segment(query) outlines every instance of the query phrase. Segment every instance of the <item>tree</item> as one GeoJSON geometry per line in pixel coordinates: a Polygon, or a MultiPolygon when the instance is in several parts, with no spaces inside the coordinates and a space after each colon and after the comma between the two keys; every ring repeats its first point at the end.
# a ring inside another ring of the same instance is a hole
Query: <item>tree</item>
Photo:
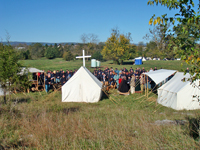
{"type": "Polygon", "coordinates": [[[11,45],[4,45],[0,43],[0,83],[2,87],[4,90],[4,102],[6,105],[6,91],[9,90],[10,90],[12,81],[16,78],[17,74],[20,70],[21,65],[18,62],[18,56],[16,52],[12,47],[11,45]]]}
{"type": "Polygon", "coordinates": [[[171,9],[175,9],[179,11],[180,12],[171,17],[167,17],[167,14],[165,14],[160,17],[155,17],[155,15],[153,15],[149,22],[150,26],[152,24],[156,25],[157,24],[162,24],[167,25],[165,24],[172,23],[173,25],[173,30],[172,35],[173,35],[170,41],[169,46],[173,46],[173,50],[177,52],[176,53],[181,55],[182,61],[183,59],[186,63],[191,64],[190,73],[195,76],[191,79],[194,80],[198,78],[199,79],[200,77],[200,50],[198,46],[198,42],[200,37],[200,14],[199,16],[200,10],[200,2],[198,2],[198,9],[196,13],[195,11],[194,4],[193,0],[173,0],[167,1],[149,0],[147,4],[152,5],[156,4],[156,5],[160,4],[166,7],[171,10],[171,9]]]}
{"type": "Polygon", "coordinates": [[[111,32],[111,36],[105,43],[105,45],[101,53],[103,56],[103,58],[109,60],[107,59],[113,60],[115,63],[120,64],[118,63],[122,64],[124,60],[126,60],[130,58],[130,54],[129,51],[131,48],[130,40],[126,38],[122,33],[120,36],[116,30],[113,30],[112,34],[111,32]]]}
{"type": "Polygon", "coordinates": [[[30,45],[31,58],[34,59],[40,58],[44,56],[45,51],[41,43],[37,43],[30,45]]]}
{"type": "Polygon", "coordinates": [[[55,58],[56,56],[56,49],[52,47],[48,47],[46,50],[45,55],[46,58],[51,59],[55,58]]]}
{"type": "Polygon", "coordinates": [[[91,58],[94,59],[98,59],[96,60],[102,61],[103,59],[103,57],[100,51],[95,51],[97,52],[94,52],[91,58]]]}

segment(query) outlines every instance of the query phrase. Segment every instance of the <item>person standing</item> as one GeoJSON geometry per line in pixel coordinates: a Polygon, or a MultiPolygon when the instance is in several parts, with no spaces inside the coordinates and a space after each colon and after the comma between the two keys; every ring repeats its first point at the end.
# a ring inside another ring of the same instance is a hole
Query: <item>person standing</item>
{"type": "Polygon", "coordinates": [[[135,92],[135,75],[133,73],[130,83],[130,88],[131,94],[134,94],[135,92]]]}
{"type": "Polygon", "coordinates": [[[117,88],[118,90],[119,84],[119,75],[116,73],[114,73],[114,77],[113,77],[115,84],[116,82],[117,88]]]}
{"type": "Polygon", "coordinates": [[[45,79],[45,87],[47,94],[50,88],[51,82],[51,74],[49,72],[45,79]]]}
{"type": "Polygon", "coordinates": [[[60,73],[57,69],[56,76],[56,83],[59,83],[60,81],[60,73]]]}

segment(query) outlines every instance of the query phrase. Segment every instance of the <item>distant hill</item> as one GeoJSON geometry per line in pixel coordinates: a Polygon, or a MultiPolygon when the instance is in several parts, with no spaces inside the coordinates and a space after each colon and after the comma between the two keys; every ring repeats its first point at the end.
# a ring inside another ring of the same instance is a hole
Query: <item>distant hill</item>
{"type": "MultiPolygon", "coordinates": [[[[21,44],[25,44],[30,45],[36,43],[41,43],[43,45],[47,44],[48,45],[54,45],[55,43],[41,42],[21,42],[15,41],[11,41],[10,43],[12,46],[21,44]]],[[[61,44],[63,45],[68,44],[70,45],[73,44],[75,45],[79,43],[73,42],[63,42],[61,43],[57,43],[58,45],[61,44]]],[[[7,42],[2,42],[3,44],[7,44],[7,42]]]]}
{"type": "MultiPolygon", "coordinates": [[[[17,45],[22,44],[30,45],[36,43],[41,43],[43,45],[47,44],[48,45],[54,45],[55,43],[41,42],[24,42],[12,41],[9,43],[13,46],[17,45]]],[[[69,45],[73,44],[76,45],[80,43],[74,42],[59,42],[61,43],[57,43],[57,45],[61,44],[62,45],[68,44],[69,45]]],[[[135,45],[138,46],[138,42],[137,44],[135,43],[130,43],[135,45]]],[[[4,45],[8,43],[6,42],[2,42],[4,45]]],[[[146,43],[144,43],[144,46],[146,46],[146,43]]]]}

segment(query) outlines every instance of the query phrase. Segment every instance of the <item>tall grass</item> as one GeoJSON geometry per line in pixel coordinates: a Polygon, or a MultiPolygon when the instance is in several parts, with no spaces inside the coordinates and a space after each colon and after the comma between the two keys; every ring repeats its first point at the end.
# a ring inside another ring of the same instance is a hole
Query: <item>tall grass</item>
{"type": "MultiPolygon", "coordinates": [[[[199,110],[189,112],[185,111],[176,111],[164,107],[156,106],[154,102],[145,100],[141,103],[142,99],[133,100],[142,96],[138,94],[126,96],[113,96],[119,104],[114,103],[108,99],[104,99],[97,103],[92,104],[82,103],[61,103],[61,93],[58,92],[50,97],[44,92],[39,93],[32,93],[28,96],[19,95],[17,99],[24,99],[12,108],[12,105],[2,105],[0,117],[0,126],[1,130],[0,135],[0,142],[2,147],[7,148],[16,148],[20,149],[24,148],[53,149],[186,149],[197,149],[200,145],[199,141],[190,136],[189,131],[189,123],[182,125],[156,125],[154,121],[159,120],[167,119],[176,120],[186,120],[187,117],[195,117],[195,114],[200,112],[199,110]],[[153,110],[157,110],[155,114],[153,110]]],[[[151,99],[155,101],[156,96],[151,99]]]]}
{"type": "MultiPolygon", "coordinates": [[[[110,94],[110,98],[115,100],[117,103],[112,101],[107,98],[102,99],[100,102],[92,104],[82,103],[62,103],[60,91],[51,94],[47,94],[44,92],[38,92],[27,94],[20,93],[22,94],[13,95],[7,106],[0,102],[0,149],[84,149],[198,149],[200,145],[198,138],[194,138],[191,133],[194,130],[191,127],[191,120],[197,120],[200,113],[200,110],[190,111],[178,111],[155,104],[157,96],[152,94],[148,100],[140,94],[136,94],[127,96],[118,95],[115,89],[110,94]],[[185,125],[159,125],[154,122],[158,120],[166,120],[186,120],[185,125]]],[[[82,64],[81,60],[71,62],[67,62],[60,59],[48,60],[43,58],[39,60],[33,60],[21,61],[24,65],[28,65],[30,67],[35,67],[39,69],[51,70],[58,69],[78,69],[82,64]]],[[[131,66],[135,69],[137,67],[145,67],[145,69],[149,69],[153,67],[179,70],[184,69],[188,66],[185,64],[181,67],[181,61],[148,61],[140,66],[134,66],[129,62],[125,65],[115,65],[110,61],[101,63],[102,68],[109,67],[117,68],[119,69],[123,67],[130,68],[131,66]]],[[[93,68],[90,68],[90,62],[86,62],[86,66],[93,72],[93,68]]],[[[0,97],[0,101],[4,101],[2,97],[0,97]]]]}

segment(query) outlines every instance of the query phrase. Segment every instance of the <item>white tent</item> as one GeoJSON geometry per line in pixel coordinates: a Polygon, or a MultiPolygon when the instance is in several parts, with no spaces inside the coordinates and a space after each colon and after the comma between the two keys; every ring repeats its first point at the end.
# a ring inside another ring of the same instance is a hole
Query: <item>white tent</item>
{"type": "Polygon", "coordinates": [[[1,87],[1,84],[0,87],[0,96],[3,96],[4,95],[4,91],[1,87]]]}
{"type": "Polygon", "coordinates": [[[101,92],[102,84],[86,67],[80,67],[78,71],[62,86],[62,102],[83,102],[92,103],[97,102],[100,100],[101,96],[101,92]]]}
{"type": "MultiPolygon", "coordinates": [[[[45,72],[36,68],[27,68],[28,70],[28,72],[32,73],[43,72],[45,72]]],[[[22,68],[20,73],[18,74],[23,75],[26,68],[22,68]]]]}
{"type": "Polygon", "coordinates": [[[200,109],[200,104],[197,99],[198,98],[196,97],[200,96],[200,91],[196,86],[194,89],[194,84],[199,85],[199,80],[194,81],[192,84],[188,81],[187,80],[190,76],[189,74],[183,75],[185,74],[181,72],[177,72],[173,78],[168,82],[162,86],[158,89],[158,97],[157,102],[167,107],[170,107],[177,110],[181,110],[185,109],[187,110],[200,109]],[[186,82],[181,81],[183,80],[181,79],[186,78],[186,81],[186,82]]]}
{"type": "Polygon", "coordinates": [[[146,61],[145,56],[144,58],[143,56],[142,61],[146,61]]]}
{"type": "Polygon", "coordinates": [[[156,84],[156,85],[163,81],[170,76],[176,72],[176,70],[169,70],[165,69],[162,69],[158,70],[145,73],[142,73],[150,77],[156,84]]]}

